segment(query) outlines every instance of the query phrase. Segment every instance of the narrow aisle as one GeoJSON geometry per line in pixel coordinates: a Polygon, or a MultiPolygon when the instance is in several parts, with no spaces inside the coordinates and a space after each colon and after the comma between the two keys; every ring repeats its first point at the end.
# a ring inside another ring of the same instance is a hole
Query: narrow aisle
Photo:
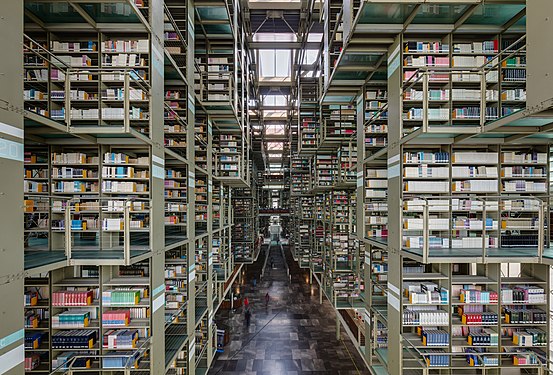
{"type": "Polygon", "coordinates": [[[225,347],[224,353],[218,354],[209,373],[215,375],[245,374],[256,375],[286,375],[307,374],[350,375],[369,374],[346,334],[342,332],[342,340],[335,340],[335,314],[331,305],[326,300],[320,305],[317,287],[312,294],[310,285],[302,270],[292,268],[292,282],[290,283],[280,245],[273,242],[269,249],[269,256],[264,279],[252,290],[250,282],[245,294],[249,299],[252,315],[250,327],[246,327],[243,309],[239,309],[235,314],[230,313],[230,320],[222,322],[232,327],[230,343],[225,347]],[[270,295],[270,303],[265,307],[265,293],[270,295]],[[274,264],[271,269],[271,258],[274,264]]]}

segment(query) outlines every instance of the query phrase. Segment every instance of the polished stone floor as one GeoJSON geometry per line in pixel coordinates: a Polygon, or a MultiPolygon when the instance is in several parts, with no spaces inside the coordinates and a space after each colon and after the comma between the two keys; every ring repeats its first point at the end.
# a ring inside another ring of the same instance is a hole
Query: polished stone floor
{"type": "Polygon", "coordinates": [[[327,300],[320,304],[318,288],[312,290],[308,282],[308,275],[296,267],[291,267],[292,277],[288,277],[280,245],[274,245],[269,248],[269,256],[274,260],[274,268],[270,270],[270,260],[264,277],[253,289],[252,284],[248,279],[241,291],[248,297],[252,311],[251,325],[246,327],[243,308],[233,312],[222,312],[216,322],[227,324],[231,327],[231,340],[222,353],[217,355],[209,374],[225,375],[235,374],[254,375],[280,375],[319,374],[350,375],[369,374],[358,353],[342,329],[341,340],[336,340],[336,327],[335,312],[327,300]],[[269,305],[265,307],[264,297],[267,292],[271,295],[269,305]]]}

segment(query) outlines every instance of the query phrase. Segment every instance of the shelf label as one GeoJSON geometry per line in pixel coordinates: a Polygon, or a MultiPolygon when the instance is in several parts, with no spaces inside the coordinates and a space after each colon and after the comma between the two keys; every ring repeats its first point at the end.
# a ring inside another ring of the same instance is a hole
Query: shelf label
{"type": "Polygon", "coordinates": [[[398,287],[394,285],[389,282],[387,284],[388,289],[392,291],[398,295],[400,295],[400,291],[398,287]]]}
{"type": "Polygon", "coordinates": [[[11,141],[6,139],[0,139],[0,157],[7,159],[12,160],[23,162],[23,157],[24,153],[23,148],[23,144],[18,142],[11,141]]]}
{"type": "Polygon", "coordinates": [[[393,73],[400,67],[400,45],[398,44],[392,53],[388,58],[388,70],[387,77],[390,78],[393,73]]]}
{"type": "Polygon", "coordinates": [[[0,374],[3,374],[7,372],[24,361],[25,355],[25,351],[24,344],[23,344],[11,350],[0,356],[0,374]]]}
{"type": "Polygon", "coordinates": [[[370,265],[370,256],[365,256],[365,264],[370,265]]]}
{"type": "Polygon", "coordinates": [[[154,68],[162,77],[164,73],[164,55],[160,52],[158,48],[159,48],[157,44],[153,43],[150,43],[151,47],[152,50],[154,54],[153,65],[154,68]]]}
{"type": "Polygon", "coordinates": [[[152,176],[155,178],[160,179],[164,179],[165,177],[164,168],[154,164],[152,170],[152,176]]]}
{"type": "Polygon", "coordinates": [[[392,306],[395,310],[399,311],[400,307],[399,299],[389,291],[388,292],[388,305],[392,306]]]}
{"type": "Polygon", "coordinates": [[[391,165],[399,162],[400,160],[400,156],[401,155],[397,154],[389,158],[388,159],[388,165],[391,165]]]}
{"type": "Polygon", "coordinates": [[[0,133],[15,137],[16,138],[23,139],[24,137],[24,133],[23,129],[18,128],[11,125],[5,124],[7,123],[0,122],[0,133]]]}
{"type": "Polygon", "coordinates": [[[390,167],[388,167],[388,177],[389,179],[397,177],[399,177],[400,173],[400,165],[398,164],[390,167]]]}
{"type": "Polygon", "coordinates": [[[188,99],[188,108],[194,115],[195,113],[195,103],[193,99],[192,101],[189,97],[188,99]]]}
{"type": "Polygon", "coordinates": [[[162,284],[160,285],[153,290],[152,296],[154,297],[158,294],[164,291],[165,289],[165,284],[162,284]]]}
{"type": "Polygon", "coordinates": [[[20,340],[23,340],[24,336],[24,329],[21,329],[1,339],[0,340],[0,349],[2,349],[20,340]]]}
{"type": "Polygon", "coordinates": [[[191,361],[195,354],[195,340],[190,340],[191,345],[190,343],[188,350],[189,350],[188,356],[190,362],[191,361]]]}
{"type": "Polygon", "coordinates": [[[157,164],[163,167],[164,165],[164,159],[158,156],[154,155],[153,154],[152,159],[153,163],[157,164]]]}
{"type": "Polygon", "coordinates": [[[152,308],[154,313],[161,307],[165,304],[165,294],[161,294],[160,296],[156,298],[153,302],[152,308]]]}

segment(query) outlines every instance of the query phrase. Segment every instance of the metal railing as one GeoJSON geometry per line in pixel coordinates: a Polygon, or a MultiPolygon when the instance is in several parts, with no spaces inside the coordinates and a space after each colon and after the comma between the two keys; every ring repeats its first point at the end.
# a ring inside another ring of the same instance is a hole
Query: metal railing
{"type": "Polygon", "coordinates": [[[199,88],[199,96],[204,103],[217,102],[227,102],[234,108],[236,108],[236,99],[234,95],[234,89],[235,85],[234,80],[234,76],[232,71],[201,71],[196,73],[196,82],[199,88]],[[224,92],[229,96],[221,99],[210,97],[210,91],[224,92]],[[209,85],[221,84],[225,86],[222,90],[209,85]]]}
{"type": "Polygon", "coordinates": [[[131,251],[133,247],[131,240],[131,233],[139,231],[145,234],[146,238],[146,243],[139,246],[146,251],[150,251],[151,225],[139,229],[131,227],[131,216],[134,214],[145,215],[149,215],[149,211],[150,203],[149,199],[141,199],[133,197],[122,199],[107,197],[96,197],[92,199],[84,201],[89,203],[85,210],[81,210],[80,205],[83,200],[78,198],[74,198],[66,201],[65,207],[53,209],[53,212],[64,213],[64,227],[60,228],[65,232],[65,254],[70,262],[73,258],[73,252],[79,250],[75,250],[73,245],[75,233],[86,233],[87,231],[73,226],[72,219],[72,214],[91,211],[98,215],[98,226],[93,229],[99,233],[98,245],[95,244],[91,247],[99,251],[106,250],[113,250],[122,251],[122,258],[123,264],[127,265],[131,264],[131,251]],[[115,218],[105,217],[108,215],[116,215],[115,218]],[[109,220],[114,220],[110,224],[109,220]],[[118,224],[118,228],[114,227],[118,224]],[[115,242],[115,246],[111,244],[115,242]]]}
{"type": "MultiPolygon", "coordinates": [[[[517,195],[493,196],[478,197],[467,195],[460,195],[456,196],[443,196],[431,197],[419,196],[409,199],[404,199],[404,205],[403,218],[409,218],[405,213],[413,213],[420,216],[419,221],[423,222],[421,228],[415,228],[411,230],[422,232],[422,246],[417,247],[422,251],[423,263],[427,263],[430,256],[430,232],[435,231],[468,230],[480,230],[482,234],[481,256],[483,260],[488,259],[488,250],[494,247],[487,243],[487,234],[494,232],[501,238],[501,229],[533,231],[537,232],[536,257],[542,258],[546,240],[545,236],[546,222],[546,210],[549,200],[549,196],[537,197],[529,195],[525,196],[517,195]],[[533,217],[529,218],[534,224],[529,227],[502,228],[500,223],[503,218],[500,213],[504,211],[534,213],[533,217]],[[452,210],[471,212],[481,212],[482,216],[480,220],[481,224],[474,227],[465,227],[461,228],[453,227],[452,222],[453,218],[452,210]],[[448,228],[439,229],[430,227],[430,213],[443,214],[449,222],[448,228]],[[523,209],[512,208],[508,210],[505,209],[507,202],[515,202],[520,200],[524,205],[523,209]],[[491,226],[487,225],[488,215],[491,211],[497,214],[497,223],[494,227],[493,220],[491,226]],[[462,208],[465,202],[471,202],[471,208],[462,208]],[[476,204],[472,208],[472,202],[476,204]]],[[[405,232],[408,228],[402,227],[402,238],[405,238],[405,232]]]]}
{"type": "MultiPolygon", "coordinates": [[[[109,66],[100,68],[96,67],[72,67],[65,61],[51,52],[25,33],[23,38],[31,44],[25,46],[26,51],[30,52],[47,63],[44,67],[48,72],[48,81],[54,81],[63,84],[63,97],[58,98],[63,104],[63,112],[55,116],[51,113],[44,117],[57,121],[62,121],[67,127],[67,131],[70,132],[73,120],[78,120],[102,121],[103,117],[100,108],[91,108],[97,109],[98,113],[96,117],[86,118],[80,118],[73,116],[72,101],[81,100],[71,98],[72,83],[92,80],[93,76],[100,80],[102,76],[112,76],[111,81],[120,81],[123,85],[122,90],[123,96],[115,98],[102,98],[102,91],[98,92],[98,97],[89,101],[114,100],[123,103],[123,116],[106,117],[105,120],[123,121],[122,129],[125,133],[129,133],[131,128],[131,121],[138,120],[131,115],[131,100],[137,100],[130,97],[131,89],[140,90],[146,99],[138,99],[148,104],[146,108],[150,107],[151,90],[148,82],[136,71],[141,67],[109,66]],[[49,66],[59,70],[60,76],[56,79],[52,79],[49,66]],[[80,77],[87,77],[81,81],[80,77]]],[[[149,121],[149,112],[143,112],[145,117],[139,120],[149,121]]],[[[48,101],[53,100],[50,89],[48,89],[48,101]]],[[[144,126],[139,126],[139,132],[143,132],[144,126]]],[[[149,132],[149,122],[148,124],[146,132],[149,132]]]]}
{"type": "MultiPolygon", "coordinates": [[[[510,358],[517,355],[524,354],[532,356],[536,362],[522,367],[534,366],[539,367],[548,373],[553,373],[553,372],[550,368],[553,361],[539,353],[535,352],[486,352],[482,353],[476,352],[445,352],[426,353],[421,351],[417,346],[417,344],[410,340],[403,334],[401,334],[401,342],[403,347],[413,357],[408,359],[413,359],[425,369],[433,369],[448,368],[441,366],[432,366],[429,362],[429,357],[434,356],[441,356],[448,357],[450,361],[455,357],[460,357],[465,361],[468,355],[469,356],[478,358],[479,362],[476,366],[472,366],[478,369],[496,369],[501,366],[501,358],[510,358]],[[487,364],[485,357],[494,357],[498,358],[499,363],[495,365],[493,364],[487,364]]],[[[519,348],[523,349],[526,348],[522,346],[519,348]]],[[[432,345],[427,348],[432,349],[432,345]]],[[[404,361],[407,358],[403,357],[404,361]]]]}
{"type": "MultiPolygon", "coordinates": [[[[495,70],[497,73],[497,79],[499,82],[499,69],[502,64],[510,58],[524,52],[526,48],[526,44],[519,46],[518,45],[526,41],[526,34],[500,51],[494,51],[495,55],[481,66],[456,68],[454,67],[418,67],[412,74],[403,84],[401,95],[404,98],[407,92],[417,85],[422,83],[421,99],[422,103],[421,118],[415,118],[422,122],[422,127],[423,132],[429,132],[429,121],[433,120],[429,118],[429,111],[432,100],[429,96],[430,83],[435,82],[451,82],[456,74],[461,76],[466,75],[469,81],[471,77],[478,77],[476,81],[480,82],[479,114],[477,119],[472,116],[468,119],[478,120],[478,126],[472,125],[468,125],[477,128],[481,132],[487,122],[501,118],[503,114],[498,112],[496,116],[487,116],[486,112],[487,104],[490,100],[487,96],[487,80],[490,74],[495,70]]],[[[451,95],[453,90],[445,89],[449,96],[443,100],[450,101],[448,108],[450,109],[448,119],[438,119],[438,121],[447,121],[449,126],[453,120],[452,115],[453,107],[451,101],[456,99],[451,95]]],[[[374,121],[383,111],[385,106],[380,111],[374,114],[368,122],[374,121]]],[[[499,93],[498,94],[498,100],[500,100],[499,93]]]]}
{"type": "Polygon", "coordinates": [[[126,375],[130,375],[132,369],[136,368],[138,361],[146,355],[150,347],[151,341],[151,337],[148,337],[139,347],[133,350],[131,354],[111,354],[99,355],[95,354],[85,355],[76,355],[71,357],[66,361],[51,371],[49,375],[65,375],[63,374],[71,375],[75,372],[83,371],[82,367],[76,367],[76,363],[80,360],[86,359],[99,360],[99,370],[104,370],[120,372],[126,375]],[[124,359],[123,367],[111,368],[113,367],[103,368],[102,363],[103,359],[116,359],[114,358],[124,359]]]}

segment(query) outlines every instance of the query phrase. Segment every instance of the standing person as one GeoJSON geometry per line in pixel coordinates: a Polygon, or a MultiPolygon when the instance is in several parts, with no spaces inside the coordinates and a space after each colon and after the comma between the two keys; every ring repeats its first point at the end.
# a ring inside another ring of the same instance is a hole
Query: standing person
{"type": "Polygon", "coordinates": [[[255,289],[257,281],[255,277],[254,277],[252,281],[253,288],[255,289]]]}
{"type": "Polygon", "coordinates": [[[249,301],[247,297],[244,297],[244,306],[247,311],[249,308],[249,301]]]}
{"type": "Polygon", "coordinates": [[[266,307],[267,307],[270,299],[269,293],[266,293],[265,298],[266,307]]]}
{"type": "Polygon", "coordinates": [[[252,315],[250,309],[247,309],[245,313],[246,324],[248,328],[250,326],[251,316],[252,315]]]}

